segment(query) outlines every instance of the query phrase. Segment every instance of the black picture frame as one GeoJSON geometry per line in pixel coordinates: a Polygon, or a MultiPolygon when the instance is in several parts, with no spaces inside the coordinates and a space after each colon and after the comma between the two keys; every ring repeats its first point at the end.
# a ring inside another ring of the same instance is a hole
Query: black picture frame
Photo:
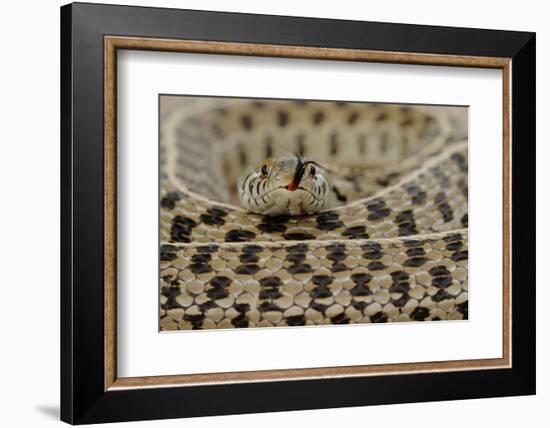
{"type": "Polygon", "coordinates": [[[535,389],[535,75],[535,33],[244,14],[76,3],[61,7],[61,420],[77,424],[355,406],[535,394],[535,389]],[[355,377],[136,389],[105,391],[104,384],[104,149],[104,35],[128,36],[353,49],[511,58],[512,154],[512,368],[355,377]]]}

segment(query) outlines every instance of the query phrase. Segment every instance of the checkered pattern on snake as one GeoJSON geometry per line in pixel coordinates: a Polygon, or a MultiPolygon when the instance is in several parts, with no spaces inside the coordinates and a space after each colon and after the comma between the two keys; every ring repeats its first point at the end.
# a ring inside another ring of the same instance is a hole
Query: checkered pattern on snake
{"type": "Polygon", "coordinates": [[[463,126],[452,111],[379,104],[211,99],[178,99],[161,104],[160,285],[160,330],[339,324],[400,321],[468,319],[468,212],[467,147],[463,126]],[[326,167],[339,202],[334,207],[313,215],[300,216],[255,214],[239,207],[236,183],[243,170],[268,158],[276,158],[295,153],[326,167]]]}

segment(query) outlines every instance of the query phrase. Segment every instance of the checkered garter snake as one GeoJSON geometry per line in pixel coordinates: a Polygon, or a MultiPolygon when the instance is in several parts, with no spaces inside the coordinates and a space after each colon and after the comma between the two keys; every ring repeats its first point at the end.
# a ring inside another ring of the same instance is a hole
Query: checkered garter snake
{"type": "Polygon", "coordinates": [[[468,150],[461,109],[412,107],[382,104],[172,97],[161,102],[160,129],[160,330],[309,325],[460,319],[468,318],[468,150]]]}

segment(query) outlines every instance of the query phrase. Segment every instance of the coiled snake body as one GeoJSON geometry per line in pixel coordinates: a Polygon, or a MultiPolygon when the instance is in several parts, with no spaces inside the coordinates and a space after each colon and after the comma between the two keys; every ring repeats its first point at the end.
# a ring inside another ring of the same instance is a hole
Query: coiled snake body
{"type": "Polygon", "coordinates": [[[161,101],[160,250],[160,330],[337,324],[400,321],[464,319],[468,318],[467,143],[459,110],[356,103],[241,100],[174,97],[161,101]],[[273,189],[284,195],[277,201],[266,199],[268,182],[260,182],[275,170],[284,172],[273,189]],[[299,189],[299,204],[284,196],[299,189]]]}

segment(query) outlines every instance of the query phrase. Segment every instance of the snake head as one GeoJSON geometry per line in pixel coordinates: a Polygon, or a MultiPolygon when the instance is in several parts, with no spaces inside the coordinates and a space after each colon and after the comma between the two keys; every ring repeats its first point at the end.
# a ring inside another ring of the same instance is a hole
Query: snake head
{"type": "Polygon", "coordinates": [[[330,184],[326,170],[314,161],[302,159],[298,156],[268,159],[261,164],[247,169],[240,177],[238,181],[238,190],[241,203],[244,208],[257,213],[269,215],[280,215],[284,214],[295,215],[313,214],[328,207],[330,184]]]}

